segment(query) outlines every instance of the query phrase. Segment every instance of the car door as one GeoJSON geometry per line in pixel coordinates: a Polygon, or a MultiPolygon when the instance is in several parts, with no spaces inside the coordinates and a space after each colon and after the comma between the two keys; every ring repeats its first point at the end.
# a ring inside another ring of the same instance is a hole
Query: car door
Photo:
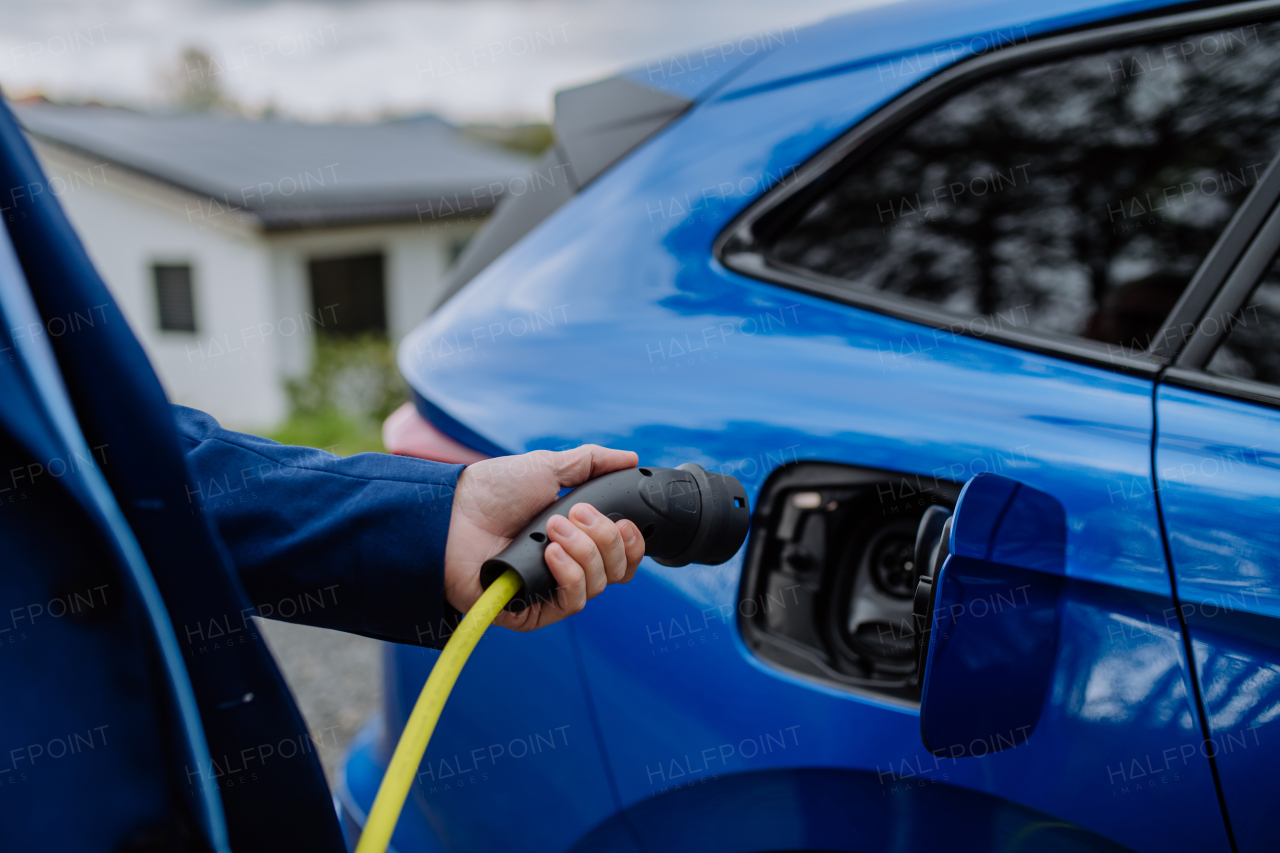
{"type": "Polygon", "coordinates": [[[1167,624],[1179,623],[1190,641],[1209,735],[1201,750],[1215,761],[1225,805],[1241,853],[1274,849],[1274,768],[1280,759],[1280,256],[1280,214],[1274,213],[1190,336],[1191,341],[1157,389],[1155,471],[1168,551],[1176,582],[1178,606],[1166,615],[1167,624]]]}

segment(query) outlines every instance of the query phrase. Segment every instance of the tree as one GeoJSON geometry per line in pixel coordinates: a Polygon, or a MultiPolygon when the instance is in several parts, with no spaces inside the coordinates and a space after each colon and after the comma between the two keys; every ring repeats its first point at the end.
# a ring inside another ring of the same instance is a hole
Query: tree
{"type": "Polygon", "coordinates": [[[229,104],[222,90],[223,67],[201,47],[189,46],[183,50],[169,75],[170,98],[174,106],[184,110],[202,112],[229,104]]]}

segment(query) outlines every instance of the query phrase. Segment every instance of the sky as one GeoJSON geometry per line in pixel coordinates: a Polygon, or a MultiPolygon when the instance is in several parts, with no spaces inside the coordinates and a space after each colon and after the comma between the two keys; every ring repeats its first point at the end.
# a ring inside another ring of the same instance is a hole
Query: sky
{"type": "Polygon", "coordinates": [[[183,74],[180,53],[188,46],[201,47],[214,58],[213,72],[224,91],[253,114],[267,108],[304,120],[363,120],[391,114],[437,113],[453,121],[510,123],[549,120],[553,93],[675,52],[715,44],[727,38],[807,24],[886,0],[403,0],[331,0],[324,2],[253,0],[0,0],[0,85],[9,98],[37,94],[61,101],[95,100],[146,109],[162,107],[172,100],[176,76],[183,74]]]}

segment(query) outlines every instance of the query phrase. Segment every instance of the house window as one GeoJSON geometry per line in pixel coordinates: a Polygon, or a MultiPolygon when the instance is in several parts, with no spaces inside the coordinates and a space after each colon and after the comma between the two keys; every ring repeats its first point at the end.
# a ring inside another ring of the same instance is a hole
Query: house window
{"type": "Polygon", "coordinates": [[[191,265],[186,264],[157,264],[152,267],[155,287],[160,330],[182,332],[196,332],[196,327],[191,265]]]}
{"type": "Polygon", "coordinates": [[[450,241],[448,249],[449,256],[448,261],[448,267],[450,268],[454,266],[470,241],[470,236],[450,241]]]}
{"type": "Polygon", "coordinates": [[[309,261],[309,274],[313,308],[323,323],[318,332],[346,335],[373,332],[385,333],[387,329],[384,280],[384,256],[379,253],[309,261]]]}

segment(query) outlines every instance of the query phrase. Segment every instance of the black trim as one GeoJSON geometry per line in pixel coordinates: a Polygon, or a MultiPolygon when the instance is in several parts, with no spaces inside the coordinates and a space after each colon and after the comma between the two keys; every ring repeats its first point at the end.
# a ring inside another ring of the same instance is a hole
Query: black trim
{"type": "Polygon", "coordinates": [[[894,294],[851,291],[838,279],[776,262],[769,262],[759,253],[734,253],[721,258],[726,267],[742,274],[846,304],[927,326],[935,330],[935,336],[962,334],[968,337],[991,340],[1085,364],[1103,365],[1115,371],[1155,377],[1162,365],[1121,347],[1070,336],[1044,332],[1032,333],[1005,328],[991,328],[1002,322],[997,318],[965,316],[937,308],[929,304],[894,294]],[[983,331],[974,325],[983,320],[983,331]]]}
{"type": "Polygon", "coordinates": [[[1274,407],[1280,409],[1280,387],[1255,381],[1218,375],[1196,370],[1187,369],[1175,366],[1166,369],[1162,377],[1163,384],[1210,393],[1216,395],[1274,407]]]}
{"type": "MultiPolygon", "coordinates": [[[[1278,155],[1228,223],[1220,237],[1183,292],[1149,350],[1148,355],[1163,364],[1175,363],[1184,365],[1188,350],[1203,350],[1202,336],[1195,336],[1204,317],[1213,314],[1221,300],[1222,293],[1234,289],[1240,270],[1248,264],[1254,251],[1251,241],[1262,236],[1259,229],[1273,229],[1275,225],[1272,211],[1280,197],[1280,155],[1278,155]],[[1193,328],[1191,332],[1183,332],[1189,326],[1193,328]]],[[[1212,345],[1200,364],[1207,361],[1216,345],[1212,345]]]]}
{"type": "Polygon", "coordinates": [[[713,243],[713,254],[728,270],[803,292],[954,333],[978,337],[1121,372],[1155,376],[1178,355],[1182,343],[1163,336],[1171,325],[1175,331],[1211,301],[1280,193],[1279,155],[1230,221],[1175,306],[1162,334],[1147,352],[1139,353],[1079,338],[990,327],[990,319],[952,313],[918,301],[883,293],[852,291],[835,279],[770,260],[759,250],[753,229],[766,217],[788,204],[799,204],[818,189],[820,181],[855,162],[905,125],[948,97],[981,80],[1016,67],[1132,43],[1175,36],[1209,26],[1237,23],[1280,14],[1280,2],[1265,0],[1138,20],[1047,37],[963,61],[921,82],[856,125],[800,167],[791,183],[776,187],[729,224],[713,243]],[[990,330],[977,334],[966,328],[981,318],[990,330]]]}
{"type": "MultiPolygon", "coordinates": [[[[1227,320],[1238,312],[1275,260],[1280,247],[1280,204],[1276,204],[1226,280],[1217,291],[1211,303],[1193,320],[1187,320],[1194,329],[1184,337],[1187,341],[1175,363],[1163,372],[1160,380],[1166,384],[1280,409],[1280,387],[1267,383],[1211,373],[1204,370],[1230,326],[1227,320]],[[1206,327],[1206,319],[1216,319],[1211,330],[1206,327]]],[[[1259,191],[1269,177],[1273,179],[1274,188],[1280,196],[1280,170],[1273,165],[1258,186],[1259,191]]]]}
{"type": "MultiPolygon", "coordinates": [[[[1194,321],[1194,327],[1185,346],[1176,361],[1178,367],[1191,369],[1204,368],[1223,339],[1223,333],[1229,326],[1229,319],[1240,309],[1271,266],[1280,247],[1280,205],[1273,209],[1227,279],[1206,309],[1194,321]],[[1211,331],[1206,328],[1206,321],[1211,318],[1216,320],[1211,331]]],[[[1280,198],[1280,178],[1275,182],[1276,196],[1280,198]]],[[[1280,171],[1273,166],[1268,175],[1273,171],[1280,177],[1280,171]]]]}

